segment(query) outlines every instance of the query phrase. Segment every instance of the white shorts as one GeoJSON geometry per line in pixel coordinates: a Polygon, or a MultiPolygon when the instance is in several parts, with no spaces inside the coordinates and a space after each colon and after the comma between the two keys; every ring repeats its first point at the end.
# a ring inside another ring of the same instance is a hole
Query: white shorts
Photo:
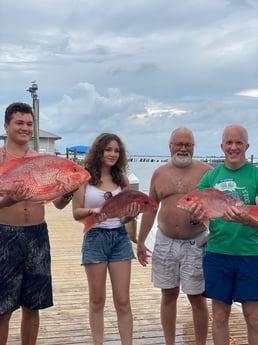
{"type": "Polygon", "coordinates": [[[206,229],[194,237],[186,240],[182,239],[177,239],[166,236],[158,227],[152,259],[152,279],[154,286],[163,289],[169,289],[181,286],[183,292],[190,295],[202,294],[204,290],[204,280],[202,258],[203,260],[203,248],[199,248],[198,245],[203,238],[209,234],[206,229]]]}

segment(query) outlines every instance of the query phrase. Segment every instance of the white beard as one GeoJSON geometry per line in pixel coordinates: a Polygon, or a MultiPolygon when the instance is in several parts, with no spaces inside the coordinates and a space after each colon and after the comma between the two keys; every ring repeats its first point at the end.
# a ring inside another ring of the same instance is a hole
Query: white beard
{"type": "Polygon", "coordinates": [[[187,152],[183,153],[178,152],[174,154],[173,154],[172,158],[172,162],[178,167],[182,167],[182,168],[187,166],[191,164],[192,160],[192,159],[191,155],[187,152]]]}

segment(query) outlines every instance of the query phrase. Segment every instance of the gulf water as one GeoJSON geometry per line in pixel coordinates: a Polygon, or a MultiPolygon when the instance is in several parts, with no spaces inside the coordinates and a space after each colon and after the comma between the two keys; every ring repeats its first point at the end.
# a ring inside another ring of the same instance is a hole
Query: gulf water
{"type": "Polygon", "coordinates": [[[160,166],[166,164],[170,158],[171,157],[165,156],[154,156],[156,157],[148,156],[136,156],[134,157],[130,157],[129,162],[129,164],[128,175],[133,174],[136,176],[139,181],[139,190],[143,192],[148,194],[152,175],[155,170],[160,166]]]}

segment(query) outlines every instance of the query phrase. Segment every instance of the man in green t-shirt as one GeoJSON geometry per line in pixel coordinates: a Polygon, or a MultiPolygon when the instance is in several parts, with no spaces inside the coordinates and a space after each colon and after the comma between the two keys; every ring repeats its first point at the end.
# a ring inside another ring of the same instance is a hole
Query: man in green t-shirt
{"type": "MultiPolygon", "coordinates": [[[[213,321],[213,337],[215,345],[229,345],[229,319],[232,302],[241,302],[244,316],[247,324],[248,344],[258,344],[258,222],[246,214],[242,214],[236,206],[226,207],[223,217],[212,220],[209,225],[209,236],[206,253],[203,262],[205,281],[205,296],[212,299],[213,321]]],[[[215,188],[240,199],[246,204],[253,205],[258,205],[258,169],[246,160],[246,152],[249,147],[247,130],[240,125],[229,125],[223,132],[221,148],[225,155],[224,163],[207,172],[199,182],[197,189],[215,188]]],[[[196,203],[192,205],[190,213],[193,219],[200,220],[204,218],[205,212],[201,205],[196,203]]]]}

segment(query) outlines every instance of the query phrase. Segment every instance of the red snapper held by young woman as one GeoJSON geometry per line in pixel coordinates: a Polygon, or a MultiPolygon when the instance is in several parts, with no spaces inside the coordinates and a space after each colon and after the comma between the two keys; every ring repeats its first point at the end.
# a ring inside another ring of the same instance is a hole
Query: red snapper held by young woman
{"type": "MultiPolygon", "coordinates": [[[[128,190],[119,193],[116,195],[109,198],[104,202],[99,210],[99,214],[104,213],[107,218],[121,218],[126,216],[127,208],[132,202],[136,202],[140,207],[140,213],[142,213],[158,209],[158,203],[154,200],[144,193],[139,191],[133,190],[128,190]]],[[[98,214],[94,214],[86,217],[79,221],[85,224],[85,232],[92,228],[93,225],[97,223],[99,218],[98,214]]]]}

